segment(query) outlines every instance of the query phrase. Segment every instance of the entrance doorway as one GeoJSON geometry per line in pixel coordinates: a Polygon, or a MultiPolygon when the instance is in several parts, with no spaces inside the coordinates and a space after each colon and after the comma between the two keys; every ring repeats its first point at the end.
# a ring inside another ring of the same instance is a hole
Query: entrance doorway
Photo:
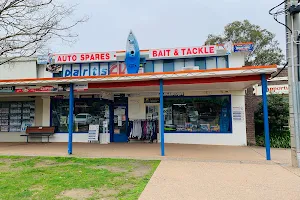
{"type": "Polygon", "coordinates": [[[128,142],[128,136],[127,132],[128,126],[128,106],[126,105],[114,105],[113,131],[113,141],[116,142],[128,142]]]}

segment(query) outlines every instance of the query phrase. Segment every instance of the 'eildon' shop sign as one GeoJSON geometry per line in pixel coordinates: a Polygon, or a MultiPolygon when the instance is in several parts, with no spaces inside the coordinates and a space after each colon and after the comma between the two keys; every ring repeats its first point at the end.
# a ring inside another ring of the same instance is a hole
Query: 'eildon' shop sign
{"type": "Polygon", "coordinates": [[[55,63],[61,64],[66,63],[82,63],[101,62],[114,61],[117,59],[116,56],[116,52],[101,52],[97,53],[82,53],[64,54],[55,54],[54,57],[55,63]]]}
{"type": "Polygon", "coordinates": [[[149,58],[165,58],[184,57],[196,56],[207,55],[212,55],[216,54],[216,46],[214,45],[207,45],[209,46],[191,47],[174,48],[168,49],[151,49],[150,52],[149,58]]]}

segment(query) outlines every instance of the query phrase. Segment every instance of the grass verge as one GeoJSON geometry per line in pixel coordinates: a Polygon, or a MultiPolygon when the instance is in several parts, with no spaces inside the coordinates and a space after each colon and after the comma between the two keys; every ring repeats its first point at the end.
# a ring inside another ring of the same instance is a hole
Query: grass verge
{"type": "Polygon", "coordinates": [[[129,200],[138,199],[157,167],[160,161],[150,161],[138,160],[98,158],[100,159],[67,157],[31,157],[9,156],[0,156],[0,199],[10,200],[11,199],[50,199],[86,199],[90,200],[97,199],[124,199],[129,200]]]}

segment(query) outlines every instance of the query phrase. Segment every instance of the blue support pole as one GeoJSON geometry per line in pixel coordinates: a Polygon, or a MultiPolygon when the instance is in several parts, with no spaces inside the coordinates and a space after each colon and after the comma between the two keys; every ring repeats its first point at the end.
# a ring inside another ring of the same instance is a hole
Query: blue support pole
{"type": "Polygon", "coordinates": [[[72,155],[72,147],[73,125],[73,117],[74,101],[74,92],[73,83],[70,84],[69,102],[69,125],[68,129],[69,133],[68,148],[68,154],[72,155]]]}
{"type": "Polygon", "coordinates": [[[160,140],[161,144],[161,156],[165,156],[165,152],[164,139],[164,111],[163,107],[164,109],[163,96],[164,96],[163,89],[163,81],[162,79],[158,80],[160,81],[160,136],[161,142],[160,140]]]}
{"type": "Polygon", "coordinates": [[[267,92],[267,79],[265,74],[263,74],[261,75],[262,89],[262,93],[263,107],[264,125],[265,142],[266,152],[266,158],[267,160],[271,160],[270,145],[269,127],[268,113],[268,109],[267,92]]]}

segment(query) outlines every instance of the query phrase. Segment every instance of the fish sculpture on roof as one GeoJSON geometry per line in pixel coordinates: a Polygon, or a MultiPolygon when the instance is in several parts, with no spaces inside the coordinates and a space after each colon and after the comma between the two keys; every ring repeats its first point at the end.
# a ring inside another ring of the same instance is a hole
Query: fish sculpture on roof
{"type": "Polygon", "coordinates": [[[140,52],[138,43],[136,38],[132,32],[131,30],[130,32],[127,39],[126,51],[125,62],[128,74],[134,74],[138,73],[140,65],[140,52]]]}

